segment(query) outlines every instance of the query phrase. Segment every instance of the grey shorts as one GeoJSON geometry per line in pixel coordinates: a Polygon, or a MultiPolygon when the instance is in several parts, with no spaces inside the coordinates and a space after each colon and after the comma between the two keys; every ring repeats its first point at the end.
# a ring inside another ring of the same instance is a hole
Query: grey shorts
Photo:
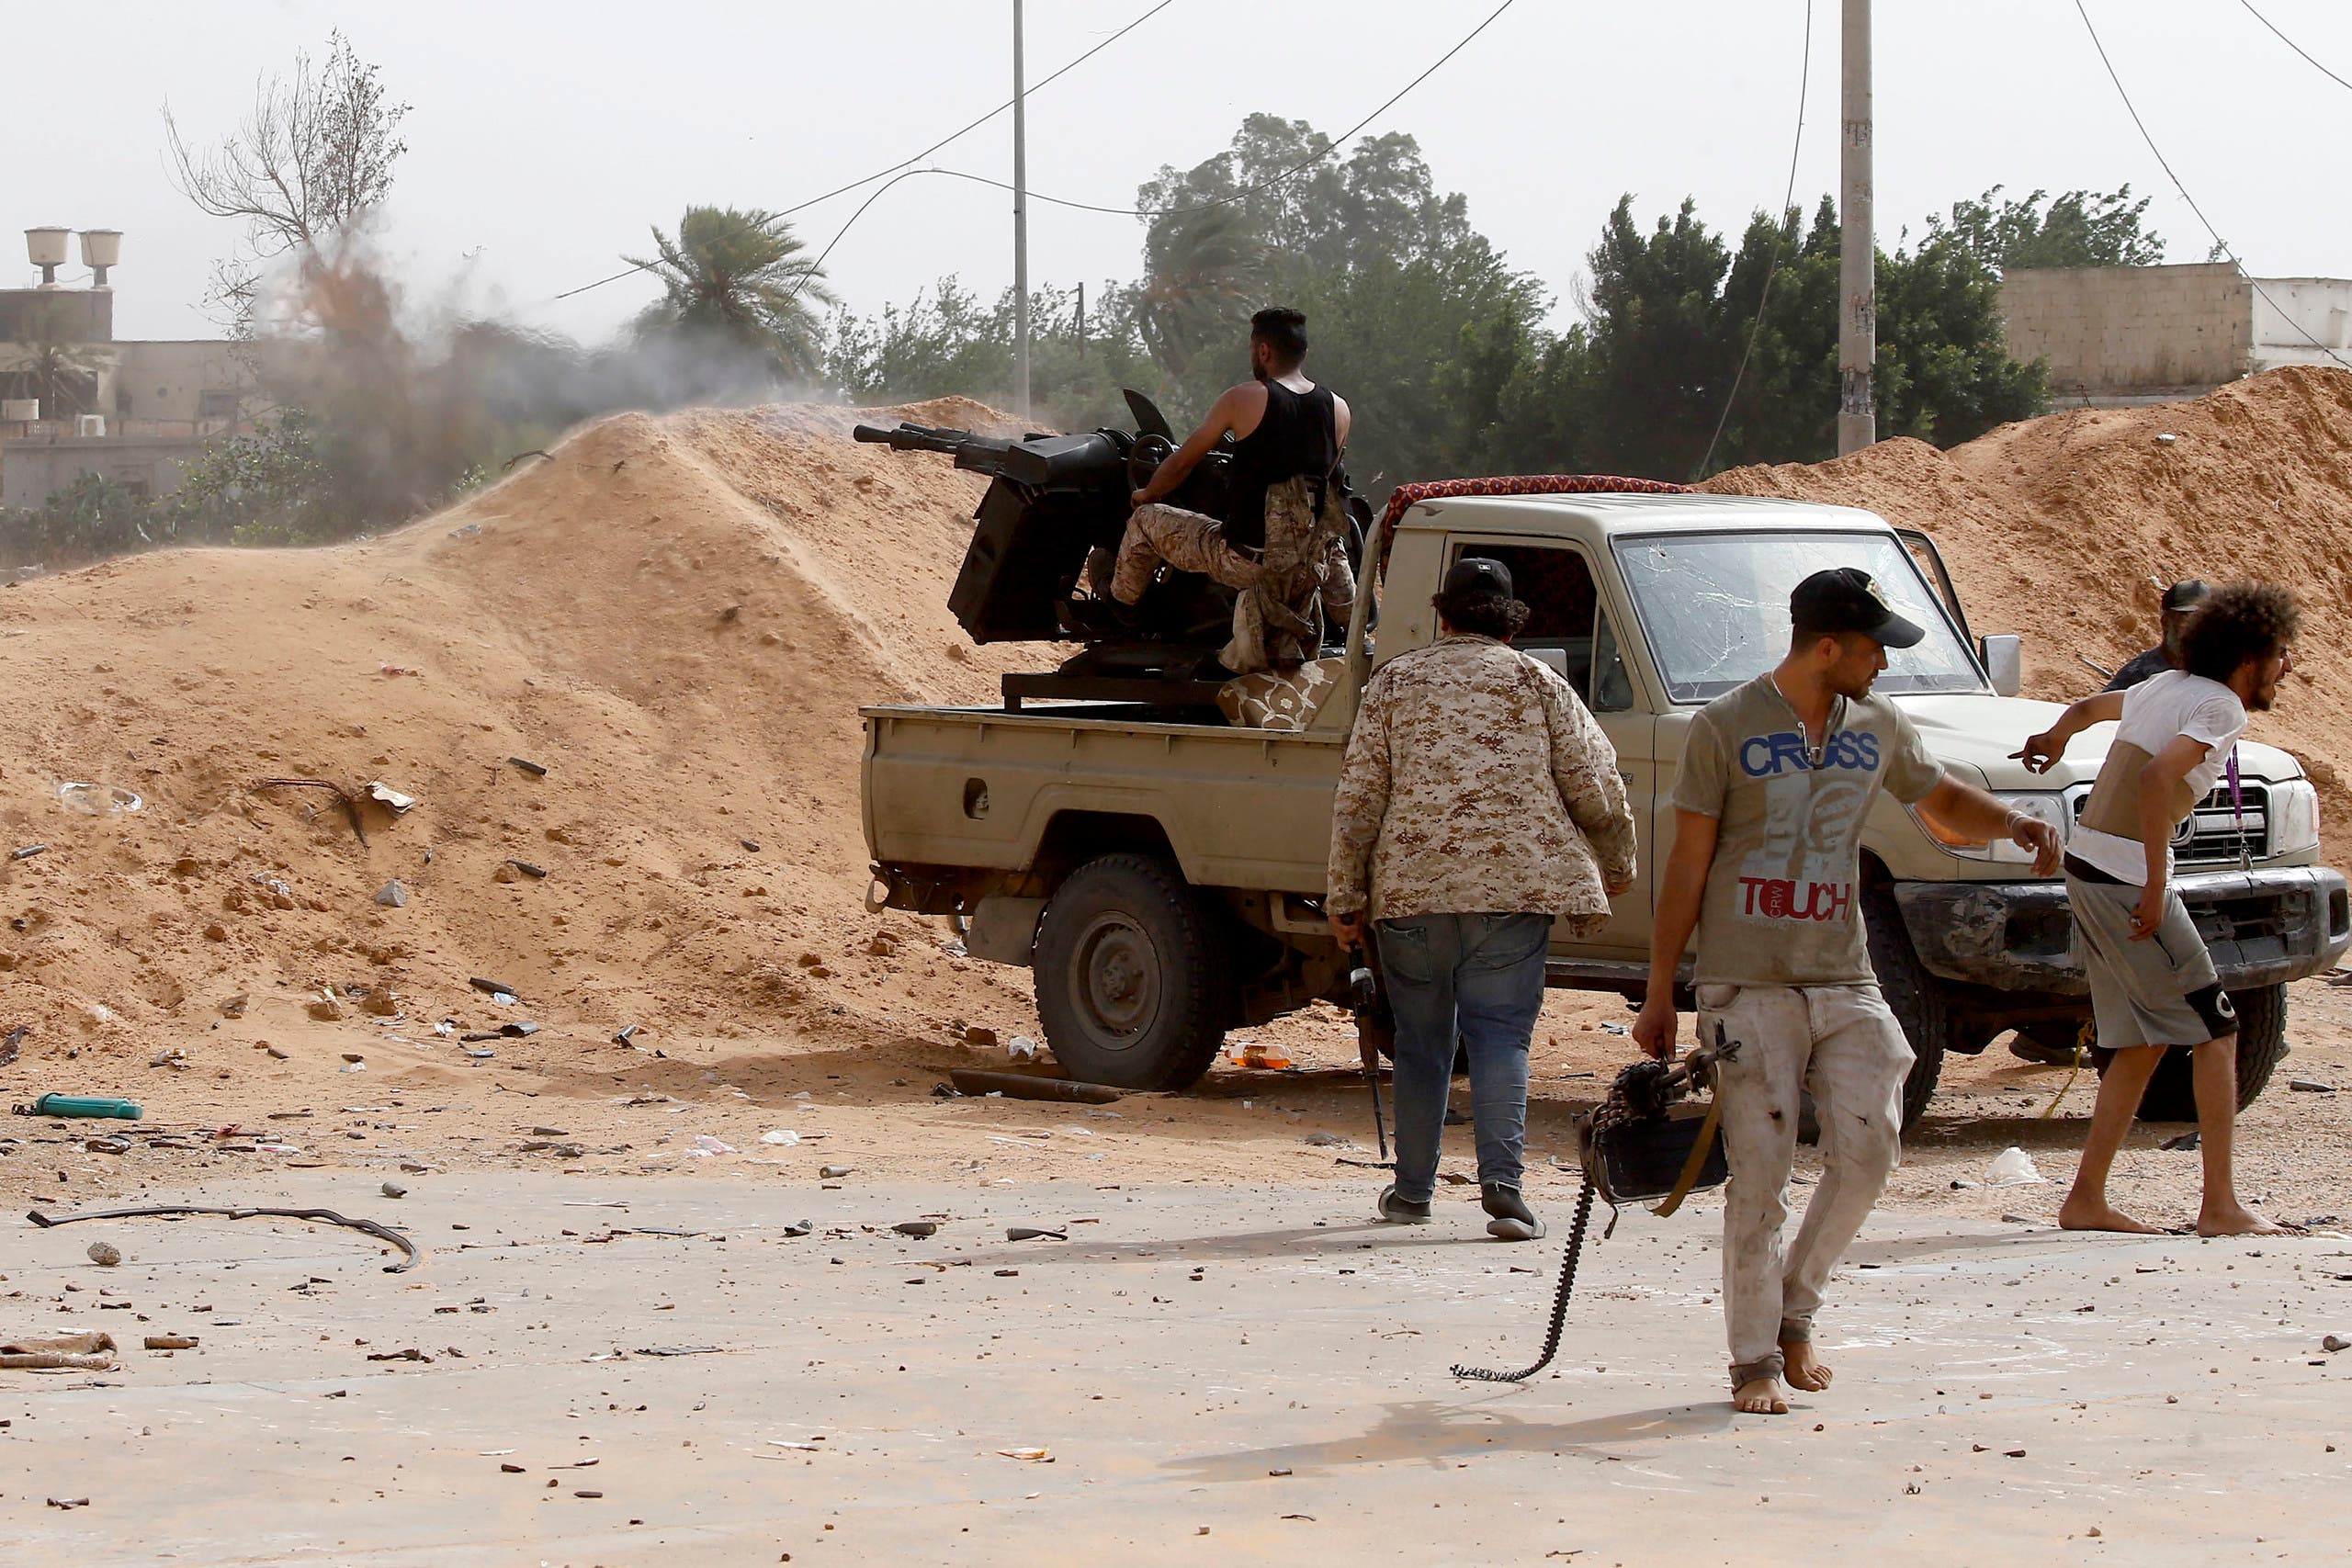
{"type": "Polygon", "coordinates": [[[2076,954],[2088,975],[2098,1046],[2109,1049],[2199,1043],[2235,1033],[2238,1026],[2233,1006],[2222,987],[2210,954],[2177,892],[2169,892],[2159,928],[2146,940],[2133,940],[2130,919],[2143,890],[2135,885],[2085,876],[2080,863],[2069,859],[2065,879],[2074,919],[2076,954]]]}

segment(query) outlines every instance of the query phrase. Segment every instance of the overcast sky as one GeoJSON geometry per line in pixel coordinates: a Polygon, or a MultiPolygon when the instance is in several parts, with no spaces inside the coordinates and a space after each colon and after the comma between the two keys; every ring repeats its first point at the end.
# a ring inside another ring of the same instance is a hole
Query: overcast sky
{"type": "MultiPolygon", "coordinates": [[[[130,3],[9,6],[5,36],[12,152],[0,180],[0,230],[51,222],[125,231],[115,320],[120,337],[214,336],[199,308],[209,259],[232,246],[234,225],[198,215],[166,180],[162,105],[194,136],[225,133],[250,105],[256,81],[341,27],[411,112],[388,220],[388,244],[411,288],[592,339],[610,332],[653,295],[639,276],[558,303],[549,297],[606,275],[690,203],[783,208],[904,158],[1010,96],[1010,0],[616,4],[594,0],[407,0],[400,6],[247,0],[232,7],[130,3]]],[[[1691,194],[1710,223],[1733,229],[1781,197],[1797,113],[1804,0],[1668,0],[1645,6],[1518,0],[1487,32],[1368,129],[1416,135],[1441,186],[1467,194],[1472,221],[1565,300],[1606,210],[1626,191],[1647,220],[1691,194]]],[[[1034,190],[1117,207],[1164,162],[1186,167],[1223,147],[1245,113],[1269,110],[1336,134],[1407,83],[1492,9],[1492,0],[1179,0],[1030,101],[1028,175],[1034,190]]],[[[1876,51],[1877,191],[1880,240],[1992,185],[2144,191],[2173,261],[2202,261],[2210,242],[2136,134],[2069,0],[1882,5],[1876,51]]],[[[2352,94],[2291,52],[2236,0],[2087,0],[2125,84],[2187,187],[2258,276],[2352,276],[2352,209],[2340,195],[2352,94]]],[[[922,176],[885,193],[833,252],[827,271],[848,304],[867,311],[953,272],[989,297],[1011,280],[1010,197],[960,181],[922,176]]],[[[1036,206],[1030,225],[1032,280],[1064,285],[1134,275],[1141,234],[1136,220],[1036,206]]],[[[1797,196],[1807,209],[1838,181],[1838,0],[1816,0],[1797,196]]],[[[1033,83],[1148,8],[1152,0],[1029,0],[1027,56],[1033,83]]],[[[2352,8],[2336,0],[2256,0],[2264,16],[2337,73],[2352,79],[2352,8]]],[[[937,153],[940,165],[1010,177],[1009,115],[937,153]]],[[[800,215],[813,249],[831,240],[865,192],[800,215]]],[[[13,238],[0,279],[31,280],[13,238]]]]}

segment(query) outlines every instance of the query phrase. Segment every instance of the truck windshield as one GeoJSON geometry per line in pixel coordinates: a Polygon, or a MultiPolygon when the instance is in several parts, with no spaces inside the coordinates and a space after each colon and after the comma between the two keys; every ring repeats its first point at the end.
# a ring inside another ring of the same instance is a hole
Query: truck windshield
{"type": "Polygon", "coordinates": [[[1897,613],[1928,629],[1923,642],[1909,649],[1887,649],[1889,667],[1875,683],[1884,693],[1982,692],[1984,679],[1937,598],[1895,536],[1857,532],[1791,533],[1773,532],[1645,536],[1620,539],[1615,548],[1649,644],[1675,703],[1704,703],[1766,671],[1786,653],[1790,637],[1789,595],[1795,585],[1810,573],[1831,567],[1858,566],[1874,578],[1897,613]]]}

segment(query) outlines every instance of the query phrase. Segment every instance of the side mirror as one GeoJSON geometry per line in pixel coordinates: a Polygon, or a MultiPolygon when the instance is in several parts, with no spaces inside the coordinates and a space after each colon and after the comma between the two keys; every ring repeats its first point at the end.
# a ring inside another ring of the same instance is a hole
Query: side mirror
{"type": "Polygon", "coordinates": [[[1980,656],[1994,691],[2003,697],[2016,697],[2022,690],[2022,638],[2015,634],[1988,635],[1980,640],[1980,656]]]}

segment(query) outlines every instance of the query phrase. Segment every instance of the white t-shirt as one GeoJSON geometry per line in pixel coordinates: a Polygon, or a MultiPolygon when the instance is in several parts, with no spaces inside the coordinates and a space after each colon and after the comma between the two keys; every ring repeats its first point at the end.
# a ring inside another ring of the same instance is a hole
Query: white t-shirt
{"type": "MultiPolygon", "coordinates": [[[[2204,760],[2188,773],[2186,780],[2193,799],[2200,803],[2222,775],[2236,741],[2247,725],[2248,715],[2233,692],[2222,683],[2175,669],[2163,671],[2128,691],[2114,741],[2133,745],[2154,757],[2177,737],[2186,736],[2208,746],[2204,760]]],[[[2102,871],[2137,886],[2145,883],[2146,864],[2144,849],[2141,841],[2076,825],[2067,845],[2070,852],[2102,871]]],[[[2167,875],[2172,865],[2167,845],[2167,875]]]]}

